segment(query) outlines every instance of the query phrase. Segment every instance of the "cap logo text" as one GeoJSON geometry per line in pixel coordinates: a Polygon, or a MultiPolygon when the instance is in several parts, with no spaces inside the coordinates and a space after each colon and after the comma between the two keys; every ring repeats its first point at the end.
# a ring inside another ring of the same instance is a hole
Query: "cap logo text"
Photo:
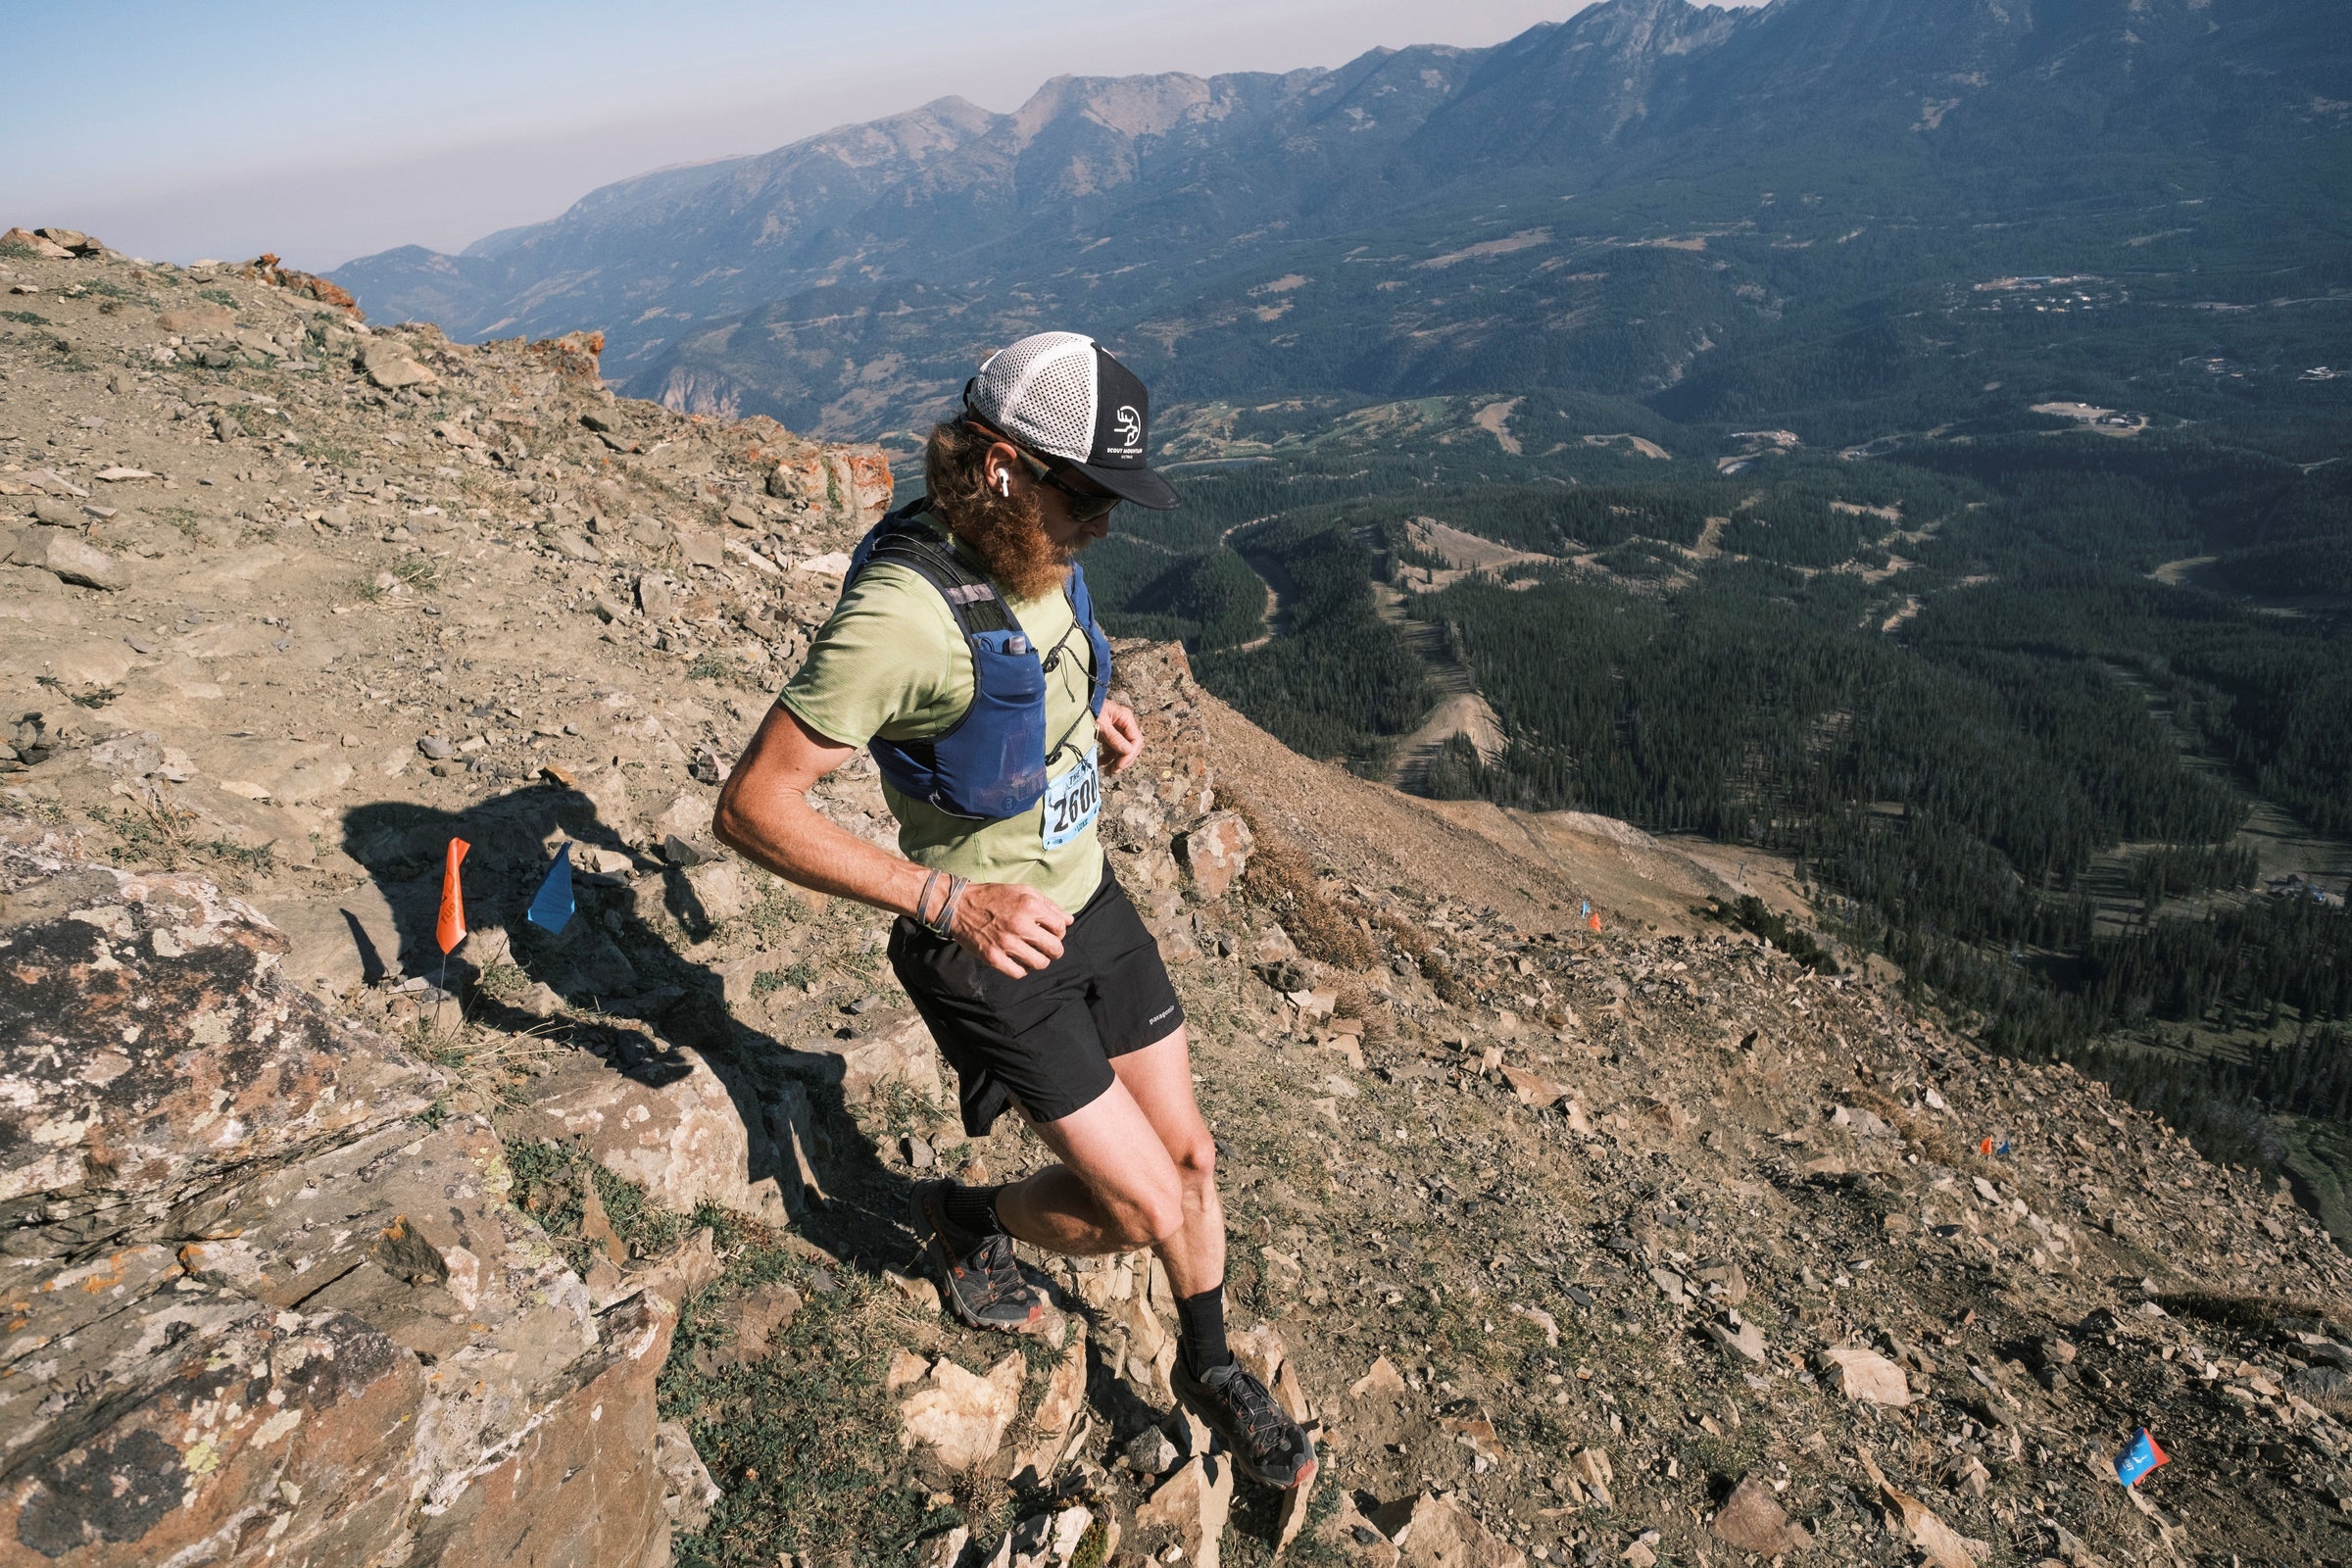
{"type": "Polygon", "coordinates": [[[1143,440],[1144,428],[1142,416],[1131,406],[1121,406],[1114,412],[1113,424],[1121,445],[1109,450],[1128,455],[1139,452],[1143,440]]]}

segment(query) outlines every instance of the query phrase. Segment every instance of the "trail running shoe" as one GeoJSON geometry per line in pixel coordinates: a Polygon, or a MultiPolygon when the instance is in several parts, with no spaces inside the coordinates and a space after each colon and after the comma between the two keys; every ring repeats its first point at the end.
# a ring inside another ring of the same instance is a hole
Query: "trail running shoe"
{"type": "Polygon", "coordinates": [[[1010,1237],[999,1234],[976,1240],[948,1223],[943,1200],[953,1181],[937,1180],[916,1184],[910,1197],[911,1224],[927,1257],[938,1269],[945,1298],[958,1318],[971,1327],[1015,1333],[1038,1324],[1046,1314],[1045,1298],[1019,1272],[1010,1237]]]}
{"type": "Polygon", "coordinates": [[[1217,1434],[1242,1474],[1262,1486],[1287,1491],[1309,1480],[1318,1462],[1309,1436],[1280,1408],[1262,1383],[1233,1361],[1194,1378],[1180,1356],[1170,1373],[1171,1386],[1178,1398],[1217,1434]]]}

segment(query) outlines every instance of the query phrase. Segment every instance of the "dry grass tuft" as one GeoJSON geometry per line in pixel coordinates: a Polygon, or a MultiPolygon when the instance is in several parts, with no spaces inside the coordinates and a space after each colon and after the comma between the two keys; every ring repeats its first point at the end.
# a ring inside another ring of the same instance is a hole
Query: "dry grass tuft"
{"type": "Polygon", "coordinates": [[[1276,916],[1305,957],[1351,970],[1379,965],[1383,956],[1368,935],[1321,892],[1310,859],[1268,827],[1248,803],[1220,790],[1218,804],[1238,813],[1250,828],[1255,844],[1244,875],[1244,885],[1253,897],[1276,916]]]}

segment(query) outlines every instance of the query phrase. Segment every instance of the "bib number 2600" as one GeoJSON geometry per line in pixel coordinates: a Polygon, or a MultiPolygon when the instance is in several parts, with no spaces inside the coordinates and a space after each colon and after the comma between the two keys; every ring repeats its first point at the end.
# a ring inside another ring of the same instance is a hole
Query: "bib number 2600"
{"type": "Polygon", "coordinates": [[[1101,786],[1098,750],[1091,747],[1078,763],[1048,782],[1043,802],[1043,845],[1049,851],[1069,843],[1097,818],[1101,805],[1101,786]]]}

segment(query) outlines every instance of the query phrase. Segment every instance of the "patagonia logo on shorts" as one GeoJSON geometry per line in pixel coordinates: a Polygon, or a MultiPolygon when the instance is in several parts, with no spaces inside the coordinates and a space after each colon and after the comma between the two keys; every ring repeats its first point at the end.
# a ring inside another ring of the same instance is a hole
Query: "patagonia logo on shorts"
{"type": "Polygon", "coordinates": [[[1173,1005],[1153,1015],[1147,1020],[1147,1026],[1158,1023],[1172,1014],[1177,1010],[1173,1005]]]}

